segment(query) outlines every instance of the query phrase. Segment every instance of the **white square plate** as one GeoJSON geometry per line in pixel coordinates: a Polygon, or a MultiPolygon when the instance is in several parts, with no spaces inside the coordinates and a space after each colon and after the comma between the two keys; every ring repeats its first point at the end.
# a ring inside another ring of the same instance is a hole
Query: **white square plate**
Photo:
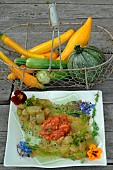
{"type": "Polygon", "coordinates": [[[4,162],[4,166],[33,167],[52,168],[64,167],[77,166],[97,166],[101,165],[102,166],[106,166],[107,162],[106,158],[105,139],[104,119],[103,109],[102,92],[100,91],[95,90],[91,90],[89,91],[54,91],[34,92],[30,91],[24,92],[27,96],[28,98],[34,95],[34,96],[39,98],[48,99],[55,103],[59,103],[64,104],[70,101],[75,100],[89,101],[93,103],[95,103],[95,94],[99,93],[99,98],[98,102],[96,106],[96,114],[95,118],[96,122],[99,127],[98,136],[97,138],[99,142],[99,147],[101,147],[103,151],[101,157],[101,159],[92,161],[90,161],[87,159],[85,159],[84,163],[81,163],[79,159],[74,161],[69,159],[62,159],[64,158],[54,160],[52,161],[48,161],[44,159],[42,160],[35,158],[21,157],[18,155],[16,145],[20,142],[18,141],[23,140],[24,133],[21,128],[20,124],[17,117],[16,116],[15,117],[17,108],[11,101],[10,106],[9,114],[8,127],[7,140],[5,153],[4,162]]]}

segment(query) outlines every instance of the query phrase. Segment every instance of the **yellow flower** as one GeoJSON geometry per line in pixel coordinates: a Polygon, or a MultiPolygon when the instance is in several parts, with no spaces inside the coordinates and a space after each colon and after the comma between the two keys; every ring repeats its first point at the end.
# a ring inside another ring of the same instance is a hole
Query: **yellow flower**
{"type": "Polygon", "coordinates": [[[88,157],[89,160],[93,160],[100,159],[101,158],[102,150],[101,148],[97,148],[95,144],[91,144],[89,148],[90,149],[87,153],[88,157]]]}

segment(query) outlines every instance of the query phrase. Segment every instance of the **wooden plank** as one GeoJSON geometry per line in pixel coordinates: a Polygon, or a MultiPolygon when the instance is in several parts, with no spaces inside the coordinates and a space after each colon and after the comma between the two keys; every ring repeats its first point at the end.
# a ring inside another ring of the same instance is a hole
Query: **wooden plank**
{"type": "MultiPolygon", "coordinates": [[[[112,92],[113,82],[113,78],[109,78],[103,82],[99,83],[101,84],[95,85],[90,89],[88,90],[101,90],[103,94],[103,102],[107,104],[108,103],[112,103],[113,105],[113,97],[112,92]]],[[[86,89],[82,87],[78,84],[74,84],[76,83],[70,79],[68,79],[67,85],[62,79],[62,82],[58,81],[57,80],[57,84],[53,83],[55,84],[50,83],[48,86],[44,86],[47,88],[44,90],[65,90],[63,89],[72,91],[74,90],[76,91],[77,90],[85,90],[83,89],[87,90],[86,89]]],[[[34,89],[33,87],[33,89],[25,88],[25,86],[23,86],[23,90],[38,91],[38,89],[34,89]]],[[[18,89],[17,88],[17,86],[15,86],[14,90],[18,89]]]]}
{"type": "Polygon", "coordinates": [[[0,132],[4,131],[2,132],[7,131],[8,123],[9,109],[9,105],[0,105],[0,132]]]}
{"type": "MultiPolygon", "coordinates": [[[[88,90],[101,90],[103,94],[103,100],[104,104],[113,104],[113,98],[112,91],[113,83],[113,79],[111,79],[107,78],[109,79],[99,84],[92,87],[93,88],[88,90]]],[[[79,90],[84,90],[81,86],[81,89],[78,85],[74,85],[71,83],[73,82],[70,82],[70,87],[63,87],[61,87],[65,85],[66,86],[62,81],[62,86],[60,86],[60,84],[56,86],[51,84],[50,85],[49,84],[47,88],[47,85],[45,90],[50,90],[48,91],[53,90],[65,90],[63,89],[67,90],[72,91],[76,90],[74,91],[79,90]],[[74,86],[72,87],[71,87],[72,85],[74,86]]],[[[30,89],[27,87],[26,89],[25,87],[24,85],[23,90],[32,91],[39,91],[39,89],[30,89]]],[[[17,87],[16,84],[14,90],[18,89],[18,85],[17,87]]]]}
{"type": "MultiPolygon", "coordinates": [[[[68,4],[80,4],[78,5],[87,4],[87,5],[94,4],[100,4],[98,5],[103,4],[101,5],[105,4],[109,4],[109,5],[113,4],[113,1],[111,0],[106,0],[108,1],[104,0],[83,0],[79,1],[69,0],[71,1],[67,0],[64,0],[60,1],[62,0],[57,0],[57,3],[63,4],[61,3],[68,4]]],[[[42,4],[47,2],[45,0],[41,1],[43,0],[37,0],[39,1],[35,0],[30,1],[32,0],[20,0],[22,1],[16,0],[16,3],[15,0],[1,0],[0,4],[1,2],[1,4],[4,3],[2,4],[7,3],[11,4],[9,3],[15,4],[13,3],[19,4],[17,3],[22,4],[27,4],[25,3],[30,4],[36,3],[37,4],[41,3],[42,4]]],[[[50,3],[56,3],[56,0],[49,0],[50,3]]]]}
{"type": "Polygon", "coordinates": [[[6,140],[7,136],[6,138],[6,132],[0,132],[0,164],[2,164],[3,163],[5,150],[6,144],[6,140]]]}
{"type": "MultiPolygon", "coordinates": [[[[28,31],[26,27],[27,26],[18,26],[13,28],[12,30],[10,29],[5,32],[5,34],[9,36],[15,40],[18,43],[22,46],[28,49],[32,48],[32,47],[44,42],[48,41],[48,40],[52,39],[52,31],[48,25],[45,26],[44,24],[40,25],[36,25],[38,26],[32,24],[28,27],[28,31]],[[43,29],[42,27],[43,25],[43,29]]],[[[111,53],[113,53],[112,43],[112,39],[110,35],[107,32],[103,31],[103,29],[95,27],[95,28],[92,29],[91,36],[89,40],[89,44],[97,47],[106,53],[107,53],[108,57],[106,58],[110,58],[111,57],[111,53]]],[[[62,34],[68,30],[72,28],[76,30],[81,27],[79,26],[81,25],[75,25],[71,26],[67,25],[69,26],[61,26],[60,34],[62,34]]],[[[12,51],[12,49],[8,47],[1,42],[0,43],[1,47],[2,45],[1,49],[3,52],[3,48],[7,49],[10,51],[12,51]]],[[[16,59],[19,55],[12,53],[8,56],[11,57],[13,60],[14,56],[16,59]]],[[[67,42],[61,45],[62,51],[66,45],[67,42]]],[[[55,37],[59,36],[57,34],[57,33],[55,33],[55,37]]],[[[7,54],[6,52],[8,51],[4,50],[4,53],[7,54]]]]}
{"type": "MultiPolygon", "coordinates": [[[[94,5],[90,5],[84,4],[86,5],[68,4],[57,4],[58,13],[61,18],[80,18],[84,18],[86,15],[85,11],[87,11],[87,16],[93,15],[91,16],[94,18],[111,18],[113,17],[112,8],[113,8],[112,5],[100,5],[96,4],[94,5]],[[62,14],[64,15],[61,15],[62,14]]],[[[17,15],[19,17],[26,17],[29,16],[31,18],[37,17],[37,21],[40,18],[48,18],[48,6],[45,4],[38,4],[38,6],[35,6],[35,4],[5,4],[1,4],[1,11],[2,17],[4,17],[6,13],[8,15],[7,19],[9,19],[12,14],[16,19],[17,15]],[[7,8],[9,10],[6,12],[7,8]],[[24,7],[22,6],[24,5],[24,7]],[[21,8],[21,12],[20,10],[21,8]],[[18,15],[19,13],[19,16],[18,15]]]]}
{"type": "MultiPolygon", "coordinates": [[[[113,132],[107,132],[106,135],[106,144],[107,158],[109,163],[113,163],[113,159],[112,161],[113,155],[113,151],[112,153],[113,147],[113,132]]],[[[8,133],[4,132],[0,132],[0,164],[3,163],[4,151],[5,151],[6,139],[6,134],[8,133]]]]}
{"type": "Polygon", "coordinates": [[[113,125],[112,127],[113,117],[112,119],[113,115],[113,107],[112,109],[113,104],[105,104],[103,105],[104,111],[104,117],[105,129],[106,133],[108,131],[113,131],[113,125]]]}
{"type": "MultiPolygon", "coordinates": [[[[52,30],[49,26],[49,17],[48,19],[40,18],[37,20],[37,18],[32,18],[32,19],[28,17],[27,16],[25,20],[23,20],[21,16],[19,19],[18,15],[15,19],[12,15],[7,21],[7,16],[4,16],[4,19],[2,21],[1,32],[2,32],[11,27],[22,24],[29,24],[36,23],[37,25],[37,33],[44,32],[46,32],[46,36],[50,31],[52,34],[52,30]]],[[[67,30],[73,28],[71,29],[75,29],[75,31],[79,28],[80,24],[85,22],[87,18],[87,16],[84,18],[73,18],[69,19],[71,18],[64,19],[66,18],[60,19],[60,20],[62,24],[60,27],[60,31],[61,33],[67,30]]],[[[93,26],[97,26],[98,25],[106,29],[113,35],[113,28],[112,30],[113,25],[112,18],[107,19],[99,18],[93,18],[93,26]]],[[[8,34],[11,30],[10,29],[7,32],[8,34]]],[[[21,36],[22,34],[24,32],[21,32],[21,36]]],[[[23,38],[25,35],[27,34],[23,35],[23,38]]],[[[18,27],[14,28],[17,29],[17,28],[18,27]]],[[[1,17],[2,19],[2,14],[1,17]]],[[[109,39],[109,36],[108,37],[109,39]]]]}
{"type": "MultiPolygon", "coordinates": [[[[104,104],[104,110],[105,122],[106,138],[107,150],[108,154],[107,158],[108,157],[110,160],[111,156],[109,156],[113,154],[112,151],[113,147],[112,149],[113,145],[113,135],[111,135],[113,132],[112,124],[113,120],[113,113],[112,104],[104,104]],[[112,153],[109,153],[110,152],[112,153]]],[[[9,105],[0,105],[1,114],[0,119],[0,133],[2,133],[2,135],[0,135],[1,138],[2,136],[2,142],[4,139],[6,134],[7,128],[7,124],[9,112],[9,105]]]]}
{"type": "Polygon", "coordinates": [[[108,102],[112,102],[113,100],[112,89],[113,85],[113,81],[108,79],[109,80],[107,80],[100,84],[96,85],[91,89],[95,90],[93,89],[100,90],[101,90],[103,94],[103,100],[105,103],[108,102]]]}
{"type": "Polygon", "coordinates": [[[8,82],[4,80],[0,80],[0,102],[1,104],[6,103],[8,103],[11,91],[12,86],[12,82],[8,82]]]}
{"type": "MultiPolygon", "coordinates": [[[[27,47],[30,48],[34,43],[30,37],[35,38],[37,32],[40,32],[39,38],[41,43],[42,42],[50,37],[51,39],[51,30],[48,25],[47,27],[49,16],[48,18],[48,10],[47,6],[44,1],[40,0],[21,0],[23,1],[15,0],[17,1],[11,0],[0,0],[1,7],[0,14],[1,32],[8,27],[16,24],[25,23],[31,23],[33,22],[44,23],[46,22],[47,24],[43,25],[39,25],[37,31],[35,29],[35,35],[33,31],[28,37],[30,41],[27,42],[27,47]]],[[[113,17],[113,1],[111,0],[106,1],[106,0],[100,1],[102,0],[83,0],[79,1],[69,0],[71,1],[65,0],[57,0],[58,6],[57,4],[59,17],[61,22],[65,23],[65,25],[61,27],[61,32],[65,31],[65,30],[70,28],[70,23],[72,23],[72,27],[76,27],[73,22],[84,22],[86,18],[90,15],[93,17],[93,25],[100,25],[106,28],[113,34],[113,21],[112,23],[113,17]]],[[[103,94],[104,108],[105,121],[107,153],[108,160],[108,164],[112,164],[112,166],[102,167],[76,167],[80,170],[89,170],[100,169],[98,170],[106,169],[110,170],[113,169],[113,130],[112,126],[113,118],[113,113],[112,109],[113,101],[112,89],[113,85],[113,74],[109,79],[103,83],[99,85],[94,86],[93,89],[98,89],[102,90],[103,94]]],[[[9,105],[0,106],[1,111],[0,122],[0,170],[5,170],[7,167],[3,167],[3,159],[4,155],[6,138],[7,124],[9,105]]],[[[4,98],[5,100],[8,99],[12,86],[8,83],[6,86],[6,81],[0,78],[0,101],[4,98]],[[6,91],[1,92],[4,86],[6,91]],[[5,83],[1,83],[4,81],[5,83]]],[[[23,47],[25,44],[24,39],[26,35],[25,31],[20,30],[13,36],[17,41],[22,42],[23,47]]],[[[18,170],[31,169],[29,168],[14,168],[10,167],[12,168],[7,168],[8,170],[18,170]]],[[[17,56],[10,55],[11,59],[15,58],[17,56]]],[[[54,0],[50,0],[50,2],[57,2],[54,0]]],[[[75,167],[67,168],[71,170],[75,167]]],[[[65,169],[64,168],[60,168],[61,170],[65,169]]],[[[31,168],[34,170],[35,168],[31,168]]],[[[34,42],[37,43],[37,41],[34,42]]]]}
{"type": "MultiPolygon", "coordinates": [[[[48,13],[48,9],[46,4],[39,4],[37,7],[35,4],[1,4],[0,16],[1,16],[2,30],[4,29],[3,26],[5,25],[10,26],[16,24],[28,22],[40,22],[44,20],[45,23],[45,19],[48,23],[49,14],[48,13]],[[22,6],[24,5],[24,7],[22,6]],[[8,8],[8,12],[7,10],[8,8]],[[21,8],[21,12],[20,10],[21,8]]],[[[58,4],[58,12],[61,23],[62,22],[65,20],[63,19],[77,21],[77,18],[81,18],[83,19],[89,17],[87,16],[91,16],[93,18],[103,19],[108,19],[113,18],[112,7],[112,5],[81,5],[83,6],[74,4],[73,5],[69,4],[68,5],[64,4],[58,4]],[[87,14],[84,12],[87,11],[87,14]]]]}
{"type": "MultiPolygon", "coordinates": [[[[96,170],[94,169],[101,170],[112,170],[113,168],[113,166],[111,165],[107,165],[109,166],[100,167],[102,166],[98,167],[100,166],[86,167],[73,167],[63,168],[59,168],[59,170],[74,170],[72,169],[81,170],[96,170]]],[[[2,165],[0,165],[0,170],[7,170],[5,169],[10,170],[31,170],[31,168],[27,167],[29,168],[21,167],[22,168],[16,167],[7,167],[7,168],[2,165]]],[[[37,170],[37,168],[32,168],[32,170],[37,170]]],[[[42,170],[42,168],[38,168],[38,170],[42,170]]],[[[57,170],[57,168],[54,168],[54,170],[57,170]]]]}
{"type": "MultiPolygon", "coordinates": [[[[101,166],[99,167],[100,166],[86,167],[73,167],[63,168],[59,168],[59,170],[74,170],[72,169],[81,170],[96,170],[94,169],[101,170],[112,170],[113,168],[113,166],[111,165],[102,167],[101,166]]],[[[0,170],[7,170],[5,169],[10,170],[31,170],[31,168],[27,167],[29,168],[21,167],[22,168],[16,167],[7,167],[7,168],[2,165],[0,165],[0,170]]],[[[32,170],[37,170],[37,168],[32,168],[32,170]]],[[[42,170],[42,168],[38,168],[38,170],[42,170]]],[[[54,170],[57,170],[57,168],[54,168],[54,170]]]]}
{"type": "Polygon", "coordinates": [[[0,104],[7,103],[9,103],[9,98],[11,93],[12,87],[12,81],[8,81],[7,77],[10,72],[10,71],[7,66],[8,65],[6,65],[2,62],[0,60],[0,104]]]}
{"type": "MultiPolygon", "coordinates": [[[[92,88],[92,90],[101,90],[103,93],[103,102],[106,103],[113,103],[113,98],[112,91],[113,83],[112,83],[113,81],[108,81],[110,80],[106,81],[101,84],[97,86],[97,85],[92,88]]],[[[2,80],[0,80],[0,103],[3,104],[8,103],[10,94],[11,93],[12,83],[11,85],[12,81],[9,81],[7,85],[6,81],[2,80]]],[[[72,88],[66,88],[66,90],[77,90],[75,86],[75,89],[74,87],[72,88]]],[[[55,87],[56,88],[52,87],[54,88],[49,88],[46,90],[54,90],[57,88],[55,87]]],[[[64,90],[64,88],[58,88],[56,89],[63,90],[64,90]]],[[[15,90],[18,89],[17,85],[16,87],[15,85],[15,90]]],[[[38,92],[38,89],[37,90],[38,92]]]]}
{"type": "MultiPolygon", "coordinates": [[[[106,143],[107,153],[108,163],[111,163],[109,164],[113,163],[111,158],[113,158],[113,154],[112,150],[113,142],[112,144],[113,138],[112,139],[113,135],[113,134],[109,133],[106,133],[106,141],[109,141],[107,142],[106,143]]],[[[5,149],[6,136],[6,132],[0,132],[0,164],[4,163],[3,162],[5,149]]],[[[1,167],[0,169],[2,170],[1,167]]],[[[12,170],[12,168],[10,169],[12,170]]]]}

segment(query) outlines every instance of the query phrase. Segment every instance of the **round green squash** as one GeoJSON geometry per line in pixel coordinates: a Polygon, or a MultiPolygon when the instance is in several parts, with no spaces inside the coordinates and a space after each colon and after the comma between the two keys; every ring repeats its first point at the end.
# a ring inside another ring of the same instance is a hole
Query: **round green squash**
{"type": "Polygon", "coordinates": [[[69,57],[67,64],[68,70],[69,68],[70,75],[76,80],[81,83],[90,83],[97,79],[102,72],[103,70],[102,66],[97,66],[99,65],[105,62],[105,57],[102,51],[97,48],[98,47],[90,46],[80,47],[80,45],[76,45],[74,49],[74,50],[69,57]],[[94,67],[94,68],[90,68],[90,67],[94,67]],[[97,67],[95,68],[96,65],[97,67]]]}

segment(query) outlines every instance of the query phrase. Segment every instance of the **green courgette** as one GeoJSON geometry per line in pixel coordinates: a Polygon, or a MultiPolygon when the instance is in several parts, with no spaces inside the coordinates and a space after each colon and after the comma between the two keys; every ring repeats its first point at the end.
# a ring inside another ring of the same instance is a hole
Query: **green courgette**
{"type": "Polygon", "coordinates": [[[18,65],[25,65],[27,60],[27,58],[17,58],[14,60],[14,64],[15,63],[18,65]]]}
{"type": "MultiPolygon", "coordinates": [[[[48,69],[50,65],[50,60],[46,59],[42,59],[28,58],[26,62],[26,66],[30,68],[39,69],[48,69]]],[[[54,69],[59,69],[60,67],[60,60],[52,60],[52,64],[51,68],[54,69]]],[[[62,61],[62,66],[65,70],[67,67],[67,62],[66,61],[62,61]]]]}
{"type": "MultiPolygon", "coordinates": [[[[50,65],[50,60],[46,59],[42,59],[30,58],[17,58],[13,61],[18,65],[25,65],[30,68],[39,69],[48,69],[50,65]]],[[[52,60],[52,64],[51,68],[54,69],[59,69],[60,67],[60,60],[52,60]]],[[[62,65],[63,69],[66,69],[67,67],[67,62],[66,61],[62,61],[62,65]]]]}

